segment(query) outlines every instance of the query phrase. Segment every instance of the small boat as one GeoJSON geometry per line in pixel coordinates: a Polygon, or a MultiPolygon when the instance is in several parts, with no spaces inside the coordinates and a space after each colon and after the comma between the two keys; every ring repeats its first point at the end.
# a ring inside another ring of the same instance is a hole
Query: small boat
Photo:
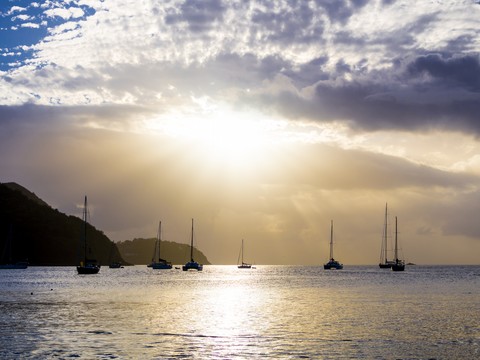
{"type": "MultiPolygon", "coordinates": [[[[244,240],[242,239],[241,251],[239,257],[239,259],[241,255],[241,264],[237,266],[240,269],[251,269],[252,267],[252,265],[244,262],[244,256],[243,258],[244,252],[244,240]]],[[[238,265],[238,261],[237,259],[237,263],[238,265]]]]}
{"type": "Polygon", "coordinates": [[[100,265],[97,264],[96,260],[90,259],[87,258],[87,218],[88,214],[87,201],[87,197],[86,195],[84,200],[83,219],[83,225],[84,223],[83,233],[84,253],[83,260],[81,261],[79,266],[77,266],[77,270],[78,274],[97,274],[100,269],[100,265]]]}
{"type": "Polygon", "coordinates": [[[380,258],[379,267],[383,269],[390,269],[395,262],[392,260],[388,260],[388,226],[388,214],[387,205],[386,203],[385,210],[385,215],[383,231],[382,236],[382,241],[380,258]]]}
{"type": "Polygon", "coordinates": [[[2,262],[0,265],[0,269],[27,269],[29,264],[28,261],[16,261],[18,262],[13,261],[12,256],[12,241],[13,237],[12,232],[12,227],[11,225],[8,237],[6,241],[2,256],[2,262]]]}
{"type": "Polygon", "coordinates": [[[327,270],[332,269],[336,269],[338,270],[343,269],[343,264],[339,263],[338,261],[334,259],[333,254],[333,219],[331,222],[330,247],[330,260],[325,264],[324,265],[324,269],[327,270]]]}
{"type": "Polygon", "coordinates": [[[109,268],[113,269],[124,268],[122,265],[123,264],[119,261],[112,261],[112,258],[114,258],[116,254],[116,247],[115,243],[112,242],[111,250],[110,255],[110,261],[109,268]]]}
{"type": "Polygon", "coordinates": [[[394,258],[394,263],[391,267],[392,271],[404,271],[405,269],[405,263],[404,261],[399,259],[398,256],[398,241],[397,236],[398,238],[397,223],[397,217],[395,217],[395,239],[394,258]]]}
{"type": "Polygon", "coordinates": [[[194,220],[192,219],[191,239],[190,256],[190,261],[181,267],[183,271],[193,270],[202,271],[203,267],[203,265],[196,262],[193,258],[193,249],[194,229],[194,220]]]}
{"type": "Polygon", "coordinates": [[[160,220],[159,224],[156,242],[155,243],[155,247],[154,256],[150,265],[153,269],[172,269],[172,264],[166,260],[161,258],[160,256],[161,238],[161,222],[160,220]]]}
{"type": "Polygon", "coordinates": [[[0,269],[24,269],[28,268],[29,263],[26,261],[21,261],[13,263],[0,264],[0,269]]]}
{"type": "Polygon", "coordinates": [[[109,268],[115,269],[118,268],[124,268],[120,262],[113,262],[109,264],[109,268]]]}

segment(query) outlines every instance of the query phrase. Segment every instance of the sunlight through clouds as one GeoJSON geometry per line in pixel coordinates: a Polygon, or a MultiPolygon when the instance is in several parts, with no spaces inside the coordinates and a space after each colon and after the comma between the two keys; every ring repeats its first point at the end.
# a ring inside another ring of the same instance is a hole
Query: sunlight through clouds
{"type": "Polygon", "coordinates": [[[480,248],[480,231],[474,210],[480,199],[480,124],[477,117],[480,112],[480,6],[476,0],[432,1],[414,2],[407,0],[324,1],[188,0],[155,1],[145,0],[95,0],[39,1],[15,0],[0,3],[0,181],[16,181],[66,210],[86,187],[97,194],[97,201],[108,207],[97,218],[99,226],[116,241],[149,235],[160,211],[177,223],[197,215],[209,238],[201,245],[213,262],[228,260],[229,247],[243,235],[253,238],[259,261],[275,263],[275,259],[313,264],[318,262],[319,241],[332,218],[347,225],[344,261],[362,263],[377,261],[376,226],[386,201],[402,215],[407,248],[427,262],[471,261],[480,248]],[[446,250],[434,256],[428,250],[440,243],[446,250]]]}

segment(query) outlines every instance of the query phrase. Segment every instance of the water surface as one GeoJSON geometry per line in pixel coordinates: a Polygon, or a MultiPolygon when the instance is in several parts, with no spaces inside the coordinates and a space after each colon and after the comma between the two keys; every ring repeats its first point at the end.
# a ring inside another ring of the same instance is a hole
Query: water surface
{"type": "Polygon", "coordinates": [[[203,272],[184,272],[180,270],[153,270],[143,265],[119,269],[102,268],[98,275],[77,275],[75,267],[31,267],[25,270],[0,270],[0,358],[119,359],[141,358],[150,359],[241,359],[253,358],[290,359],[433,359],[480,358],[480,266],[408,266],[404,273],[395,273],[372,266],[347,266],[341,271],[325,271],[321,266],[259,266],[255,269],[238,269],[234,266],[205,266],[203,272]]]}

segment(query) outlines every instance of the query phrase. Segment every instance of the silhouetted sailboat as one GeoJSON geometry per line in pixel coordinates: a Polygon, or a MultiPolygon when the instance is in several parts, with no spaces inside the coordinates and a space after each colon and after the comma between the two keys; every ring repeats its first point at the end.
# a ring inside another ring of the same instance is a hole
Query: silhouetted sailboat
{"type": "MultiPolygon", "coordinates": [[[[239,269],[248,269],[252,268],[252,265],[244,262],[244,241],[242,238],[242,243],[239,258],[241,257],[241,264],[239,265],[238,266],[239,269]]],[[[237,263],[238,265],[238,261],[237,259],[237,263]]]]}
{"type": "Polygon", "coordinates": [[[395,262],[391,260],[388,260],[388,214],[387,205],[386,203],[385,209],[385,213],[384,226],[382,236],[382,241],[380,258],[379,267],[382,268],[391,268],[392,266],[395,262]]]}
{"type": "Polygon", "coordinates": [[[193,258],[193,249],[194,229],[194,220],[192,219],[191,239],[190,256],[190,261],[181,267],[183,271],[193,270],[202,271],[203,267],[203,265],[196,262],[193,258]]]}
{"type": "Polygon", "coordinates": [[[324,269],[343,269],[343,264],[340,263],[334,259],[333,254],[333,219],[331,222],[330,247],[330,260],[325,264],[324,265],[324,269]]]}
{"type": "Polygon", "coordinates": [[[399,259],[398,256],[398,241],[397,236],[398,238],[397,221],[397,217],[395,217],[395,238],[394,257],[394,262],[391,267],[393,271],[404,271],[405,267],[405,263],[404,261],[399,259]]]}
{"type": "Polygon", "coordinates": [[[154,256],[152,261],[151,266],[154,269],[172,269],[172,264],[166,260],[161,258],[160,256],[161,240],[161,222],[160,220],[159,224],[156,242],[155,243],[155,247],[154,256]]]}
{"type": "Polygon", "coordinates": [[[112,242],[110,254],[109,259],[110,259],[109,268],[115,269],[119,268],[123,268],[122,263],[119,261],[112,261],[112,260],[115,256],[117,252],[117,249],[115,243],[112,242]]]}
{"type": "Polygon", "coordinates": [[[86,195],[84,200],[83,219],[83,223],[84,227],[83,232],[83,240],[84,250],[83,259],[77,267],[78,274],[97,274],[100,269],[100,265],[97,264],[95,260],[87,258],[87,218],[88,214],[87,201],[87,197],[86,195]]]}

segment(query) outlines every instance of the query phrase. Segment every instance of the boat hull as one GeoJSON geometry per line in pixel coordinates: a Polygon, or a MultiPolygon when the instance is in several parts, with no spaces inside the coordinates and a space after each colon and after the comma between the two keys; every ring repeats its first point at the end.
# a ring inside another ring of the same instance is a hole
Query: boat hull
{"type": "Polygon", "coordinates": [[[0,265],[0,269],[24,269],[28,268],[28,263],[26,262],[17,262],[19,263],[9,264],[2,264],[0,265]]]}
{"type": "Polygon", "coordinates": [[[251,269],[252,267],[252,265],[244,262],[241,263],[241,264],[237,266],[240,269],[251,269]]]}
{"type": "Polygon", "coordinates": [[[395,263],[391,261],[387,261],[386,263],[379,263],[379,268],[386,269],[390,269],[395,263]]]}
{"type": "Polygon", "coordinates": [[[324,269],[327,270],[339,270],[343,269],[343,264],[341,264],[337,261],[329,261],[328,263],[324,264],[324,269]]]}
{"type": "Polygon", "coordinates": [[[251,269],[252,267],[252,265],[248,264],[241,264],[243,265],[238,265],[238,268],[241,269],[251,269]]]}
{"type": "Polygon", "coordinates": [[[391,271],[404,271],[405,269],[405,264],[396,264],[392,265],[391,269],[393,270],[391,271]]]}
{"type": "Polygon", "coordinates": [[[78,274],[96,274],[99,272],[100,268],[100,266],[94,265],[87,265],[85,266],[77,266],[77,270],[78,274]]]}
{"type": "Polygon", "coordinates": [[[182,270],[185,271],[193,270],[202,271],[203,269],[203,265],[199,264],[196,262],[189,262],[182,266],[182,270]]]}
{"type": "Polygon", "coordinates": [[[172,269],[172,265],[168,263],[152,263],[151,265],[152,269],[154,269],[161,270],[172,269]]]}

